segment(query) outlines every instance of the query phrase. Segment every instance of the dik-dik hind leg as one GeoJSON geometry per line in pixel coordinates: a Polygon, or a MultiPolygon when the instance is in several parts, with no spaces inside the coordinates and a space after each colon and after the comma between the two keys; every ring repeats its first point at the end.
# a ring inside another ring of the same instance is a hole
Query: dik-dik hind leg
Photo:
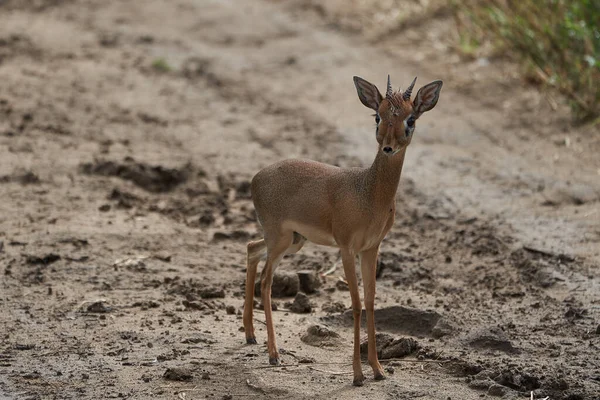
{"type": "MultiPolygon", "coordinates": [[[[264,239],[247,243],[247,269],[243,323],[247,344],[257,344],[254,329],[253,320],[254,291],[257,269],[260,260],[266,253],[266,244],[264,239]]],[[[300,250],[306,242],[306,238],[295,232],[294,233],[292,244],[286,249],[285,254],[293,254],[300,250]]],[[[261,272],[261,280],[262,282],[266,268],[261,272]]]]}
{"type": "Polygon", "coordinates": [[[351,296],[354,321],[354,341],[353,364],[353,373],[354,371],[353,385],[358,386],[362,386],[365,379],[362,370],[360,355],[360,333],[361,315],[362,307],[359,294],[358,285],[355,268],[355,254],[345,249],[341,249],[341,253],[344,270],[351,296]]]}
{"type": "Polygon", "coordinates": [[[271,297],[271,292],[273,276],[274,271],[288,248],[292,245],[293,239],[293,233],[289,232],[276,235],[269,234],[267,245],[267,258],[263,272],[261,274],[261,287],[262,303],[264,307],[265,317],[267,328],[267,344],[269,355],[269,363],[272,365],[279,365],[280,363],[276,342],[274,327],[272,318],[271,297]]]}
{"type": "Polygon", "coordinates": [[[361,268],[364,290],[364,300],[365,304],[368,336],[368,361],[374,372],[374,376],[375,380],[383,380],[385,377],[383,370],[378,360],[375,333],[374,310],[374,301],[376,289],[376,272],[377,258],[379,247],[374,248],[360,253],[361,263],[361,268]]]}
{"type": "Polygon", "coordinates": [[[253,313],[254,289],[258,264],[262,256],[266,254],[266,245],[264,239],[257,241],[249,242],[247,245],[247,270],[245,296],[243,320],[246,342],[249,344],[257,344],[253,324],[253,313]]]}

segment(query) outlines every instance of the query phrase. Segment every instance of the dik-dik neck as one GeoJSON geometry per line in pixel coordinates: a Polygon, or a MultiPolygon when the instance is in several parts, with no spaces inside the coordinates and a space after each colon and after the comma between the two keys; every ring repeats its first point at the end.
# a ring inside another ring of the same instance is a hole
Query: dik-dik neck
{"type": "Polygon", "coordinates": [[[406,149],[406,147],[398,153],[392,156],[387,156],[380,149],[372,165],[367,171],[367,184],[373,197],[373,201],[379,206],[386,207],[394,202],[404,161],[406,149]]]}

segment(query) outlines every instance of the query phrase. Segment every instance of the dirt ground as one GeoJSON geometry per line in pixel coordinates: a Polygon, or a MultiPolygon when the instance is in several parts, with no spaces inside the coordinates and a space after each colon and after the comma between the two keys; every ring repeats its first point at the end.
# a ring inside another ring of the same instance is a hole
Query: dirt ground
{"type": "Polygon", "coordinates": [[[115,0],[0,0],[0,399],[130,398],[227,399],[266,398],[357,399],[445,399],[515,398],[600,399],[600,131],[588,126],[574,126],[562,100],[525,83],[511,64],[498,58],[464,58],[454,49],[452,17],[444,7],[425,9],[416,2],[390,1],[377,8],[358,1],[176,0],[119,1],[115,0]],[[381,350],[388,379],[375,382],[365,362],[366,384],[361,388],[352,387],[350,303],[337,250],[308,245],[298,254],[285,258],[278,271],[292,281],[274,313],[283,366],[269,368],[264,317],[259,305],[254,315],[259,345],[245,345],[241,319],[245,274],[245,242],[260,235],[249,193],[249,179],[261,168],[282,158],[303,157],[344,166],[369,166],[376,152],[373,118],[357,98],[351,77],[358,74],[382,87],[389,72],[395,86],[406,86],[416,74],[421,85],[435,79],[445,80],[438,107],[421,119],[408,152],[398,193],[396,223],[381,247],[376,313],[382,344],[394,340],[381,350]],[[308,296],[311,312],[292,312],[298,271],[313,273],[322,286],[308,296]],[[385,7],[407,4],[402,17],[385,7]]]}

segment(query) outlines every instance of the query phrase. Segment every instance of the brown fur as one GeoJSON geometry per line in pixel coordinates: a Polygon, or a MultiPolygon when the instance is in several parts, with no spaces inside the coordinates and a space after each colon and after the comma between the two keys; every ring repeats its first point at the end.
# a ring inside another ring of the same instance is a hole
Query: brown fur
{"type": "MultiPolygon", "coordinates": [[[[264,168],[252,180],[251,188],[253,200],[259,221],[264,231],[264,239],[248,243],[248,259],[244,316],[244,326],[248,343],[256,343],[252,319],[253,293],[257,265],[266,251],[266,263],[261,275],[261,292],[265,313],[268,335],[268,349],[271,364],[279,363],[271,310],[271,284],[274,271],[283,255],[298,252],[307,240],[324,245],[339,247],[351,295],[354,315],[354,383],[361,386],[364,379],[360,362],[360,316],[362,310],[355,270],[355,256],[360,256],[363,281],[369,343],[368,348],[368,358],[376,379],[384,379],[383,370],[377,358],[374,321],[375,271],[380,243],[393,225],[396,205],[395,198],[407,147],[413,137],[406,134],[405,119],[414,113],[413,103],[402,99],[401,94],[389,99],[382,99],[376,87],[359,78],[354,78],[362,103],[376,110],[381,117],[377,138],[380,147],[373,163],[369,168],[345,169],[309,160],[285,160],[264,168]],[[383,153],[385,147],[390,147],[394,153],[383,153]]],[[[436,90],[439,95],[440,83],[436,90]]],[[[427,104],[419,106],[427,108],[427,104]]]]}

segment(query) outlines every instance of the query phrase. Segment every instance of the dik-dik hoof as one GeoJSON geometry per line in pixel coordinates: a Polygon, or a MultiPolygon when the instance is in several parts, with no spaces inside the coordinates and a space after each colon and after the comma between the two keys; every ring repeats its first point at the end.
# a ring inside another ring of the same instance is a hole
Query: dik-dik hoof
{"type": "Polygon", "coordinates": [[[385,380],[386,378],[386,376],[381,372],[375,372],[374,377],[375,380],[378,381],[385,380]]]}
{"type": "Polygon", "coordinates": [[[255,337],[250,337],[252,338],[246,338],[247,345],[248,344],[257,344],[257,341],[255,337]]]}
{"type": "Polygon", "coordinates": [[[364,385],[365,378],[363,377],[365,376],[361,376],[359,377],[355,377],[353,381],[353,386],[355,386],[360,387],[364,385]]]}
{"type": "Polygon", "coordinates": [[[280,363],[280,359],[277,357],[269,357],[269,364],[271,365],[278,366],[282,363],[280,363]]]}

